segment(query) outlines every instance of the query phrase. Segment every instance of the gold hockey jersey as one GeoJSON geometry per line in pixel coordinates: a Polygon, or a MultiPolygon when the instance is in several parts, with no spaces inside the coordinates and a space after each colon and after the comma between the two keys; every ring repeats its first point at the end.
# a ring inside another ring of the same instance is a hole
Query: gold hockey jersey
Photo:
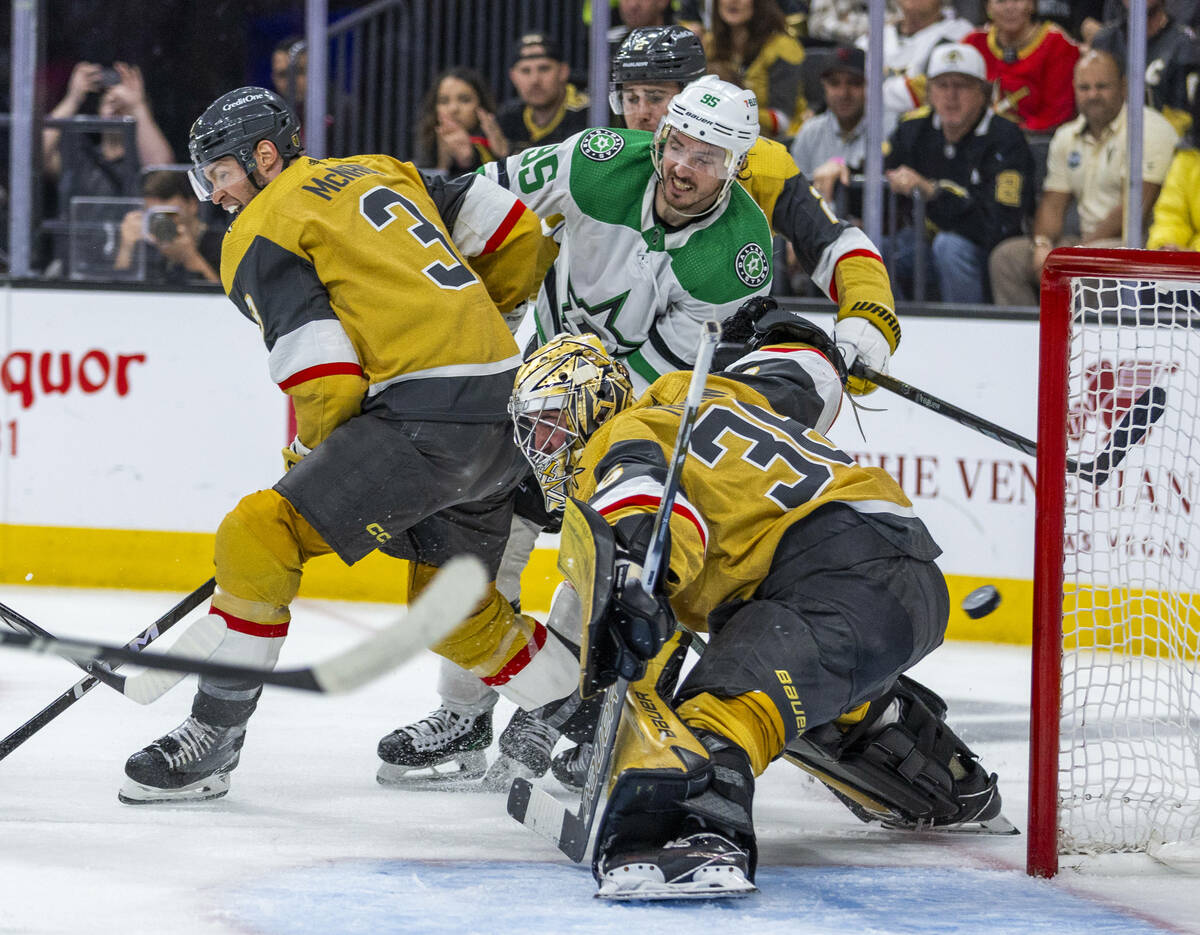
{"type": "Polygon", "coordinates": [[[519,200],[481,176],[470,175],[448,182],[423,176],[414,166],[381,154],[341,159],[296,159],[243,209],[226,234],[222,255],[222,283],[235,305],[261,329],[268,350],[271,378],[295,400],[300,440],[312,448],[371,398],[402,416],[460,421],[498,421],[506,418],[505,405],[520,354],[492,296],[512,305],[536,289],[541,236],[538,221],[519,200]],[[471,256],[486,270],[487,283],[467,261],[471,256]]]}
{"type": "MultiPolygon", "coordinates": [[[[811,427],[833,421],[829,408],[834,391],[840,399],[841,383],[824,381],[814,359],[832,374],[832,369],[815,350],[795,344],[760,349],[721,373],[709,376],[670,520],[670,569],[663,579],[678,621],[694,629],[705,630],[707,614],[722,603],[751,596],[769,570],[778,544],[785,531],[825,504],[841,503],[892,528],[889,538],[920,543],[915,551],[938,552],[899,485],[881,468],[860,466],[811,427]]],[[[672,451],[691,374],[677,371],[658,379],[636,403],[597,430],[582,452],[575,497],[586,501],[612,525],[632,514],[652,514],[660,504],[666,466],[672,451]]]]}

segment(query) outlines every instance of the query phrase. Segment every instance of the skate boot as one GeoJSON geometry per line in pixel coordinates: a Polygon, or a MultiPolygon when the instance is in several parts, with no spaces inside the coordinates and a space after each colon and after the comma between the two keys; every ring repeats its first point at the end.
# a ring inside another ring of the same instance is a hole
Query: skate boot
{"type": "Polygon", "coordinates": [[[542,718],[541,711],[528,711],[517,709],[499,738],[499,756],[488,770],[483,782],[483,791],[507,792],[515,778],[538,779],[550,769],[552,750],[560,735],[559,731],[542,718]]]}
{"type": "Polygon", "coordinates": [[[211,724],[190,714],[181,725],[130,757],[125,765],[126,781],[118,793],[119,801],[126,804],[144,804],[213,799],[225,795],[229,788],[229,774],[238,764],[246,729],[245,722],[226,727],[211,724]]]}
{"type": "Polygon", "coordinates": [[[394,731],[380,740],[377,753],[381,761],[376,778],[380,784],[434,789],[483,777],[486,767],[485,752],[492,742],[492,716],[490,710],[480,713],[457,713],[442,705],[428,716],[394,731]]]}
{"type": "Polygon", "coordinates": [[[603,860],[599,868],[600,876],[599,898],[616,900],[661,899],[701,899],[748,895],[757,889],[749,878],[749,852],[716,831],[700,829],[657,847],[634,850],[603,860]]]}
{"type": "Polygon", "coordinates": [[[567,789],[573,792],[582,792],[592,754],[592,743],[586,742],[569,748],[556,755],[551,762],[551,771],[553,776],[567,789]]]}

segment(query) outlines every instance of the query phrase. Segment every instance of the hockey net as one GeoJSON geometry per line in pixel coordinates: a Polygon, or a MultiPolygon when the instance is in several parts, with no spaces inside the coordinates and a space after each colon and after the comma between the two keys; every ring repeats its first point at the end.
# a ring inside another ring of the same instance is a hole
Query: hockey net
{"type": "Polygon", "coordinates": [[[1200,256],[1125,250],[1064,250],[1053,253],[1043,273],[1040,372],[1028,872],[1046,877],[1057,872],[1059,855],[1134,851],[1200,853],[1200,329],[1200,256]]]}

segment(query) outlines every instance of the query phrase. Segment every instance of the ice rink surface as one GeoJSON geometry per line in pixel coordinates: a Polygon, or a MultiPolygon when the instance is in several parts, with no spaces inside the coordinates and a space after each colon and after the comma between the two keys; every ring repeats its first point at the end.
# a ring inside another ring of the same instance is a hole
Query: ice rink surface
{"type": "MultiPolygon", "coordinates": [[[[0,762],[0,933],[306,935],[346,933],[691,933],[959,933],[963,935],[1200,932],[1200,886],[1196,880],[1139,855],[1090,860],[1049,882],[1024,876],[1025,838],[901,833],[862,824],[796,767],[777,761],[759,781],[754,810],[760,845],[759,894],[742,900],[648,905],[599,903],[588,867],[575,865],[505,814],[503,796],[397,791],[374,782],[378,737],[435,707],[436,659],[429,655],[352,695],[327,697],[268,688],[253,719],[229,796],[212,802],[170,806],[122,806],[115,798],[126,756],[181,722],[191,706],[191,680],[144,708],[100,686],[0,762]]],[[[1000,777],[1006,815],[1023,830],[1026,813],[1028,648],[959,643],[942,647],[913,673],[948,699],[952,724],[1000,777]]],[[[170,607],[179,595],[0,586],[0,599],[52,632],[124,642],[170,607]]],[[[303,665],[349,644],[397,615],[396,607],[299,600],[280,666],[303,665]]],[[[7,735],[80,678],[80,672],[62,660],[0,648],[0,736],[7,735]]],[[[512,708],[500,702],[497,733],[512,708]]]]}

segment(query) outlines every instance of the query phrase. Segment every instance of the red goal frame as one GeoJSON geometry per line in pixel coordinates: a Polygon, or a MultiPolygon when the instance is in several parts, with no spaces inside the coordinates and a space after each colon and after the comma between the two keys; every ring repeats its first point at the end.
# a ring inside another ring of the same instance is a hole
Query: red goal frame
{"type": "Polygon", "coordinates": [[[1082,277],[1134,280],[1184,280],[1200,282],[1200,254],[1121,249],[1100,250],[1073,248],[1052,251],[1043,269],[1041,295],[1035,541],[1029,791],[1027,830],[1027,874],[1049,878],[1058,871],[1058,825],[1059,735],[1063,649],[1062,625],[1064,590],[1064,529],[1068,386],[1068,359],[1071,318],[1071,279],[1082,277]]]}

